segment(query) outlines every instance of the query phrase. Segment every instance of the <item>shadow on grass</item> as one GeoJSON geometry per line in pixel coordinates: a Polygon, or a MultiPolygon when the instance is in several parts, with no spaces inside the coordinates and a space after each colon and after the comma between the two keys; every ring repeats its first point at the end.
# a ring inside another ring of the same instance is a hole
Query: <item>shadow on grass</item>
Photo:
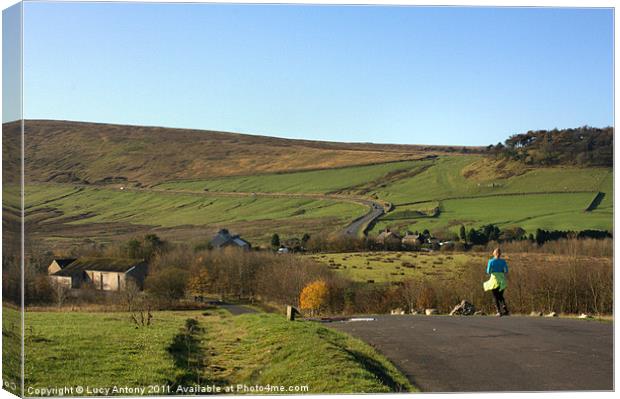
{"type": "Polygon", "coordinates": [[[326,329],[321,329],[317,331],[319,336],[336,346],[349,355],[366,370],[374,376],[393,392],[404,392],[408,391],[407,387],[396,381],[386,368],[385,365],[360,351],[350,349],[344,340],[337,336],[336,332],[326,329]]]}
{"type": "Polygon", "coordinates": [[[392,392],[401,392],[406,391],[406,388],[392,378],[383,365],[370,357],[360,352],[343,348],[343,350],[349,354],[368,371],[371,373],[386,386],[390,388],[392,392]]]}
{"type": "Polygon", "coordinates": [[[203,373],[207,366],[207,358],[205,353],[200,344],[204,329],[200,327],[199,322],[195,319],[187,319],[183,328],[181,328],[179,333],[174,336],[172,341],[167,348],[168,353],[172,356],[175,366],[180,371],[170,383],[174,388],[179,386],[202,385],[226,383],[226,381],[212,381],[205,377],[203,373]]]}

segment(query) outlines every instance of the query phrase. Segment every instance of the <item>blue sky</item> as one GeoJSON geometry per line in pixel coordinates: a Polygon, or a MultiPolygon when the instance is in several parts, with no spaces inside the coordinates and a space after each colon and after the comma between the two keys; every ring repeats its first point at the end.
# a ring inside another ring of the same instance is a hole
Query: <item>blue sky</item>
{"type": "Polygon", "coordinates": [[[502,8],[459,8],[229,5],[187,4],[83,4],[26,2],[24,10],[24,118],[59,119],[211,129],[286,137],[340,141],[476,145],[497,143],[510,135],[532,129],[612,125],[613,116],[613,12],[608,9],[502,8]]]}

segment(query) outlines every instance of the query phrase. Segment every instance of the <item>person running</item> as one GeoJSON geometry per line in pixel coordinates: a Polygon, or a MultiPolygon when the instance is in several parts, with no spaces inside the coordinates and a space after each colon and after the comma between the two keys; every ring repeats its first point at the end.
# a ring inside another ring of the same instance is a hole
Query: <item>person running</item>
{"type": "Polygon", "coordinates": [[[498,246],[493,252],[493,258],[489,259],[487,266],[486,273],[490,275],[490,278],[484,284],[484,290],[492,292],[497,310],[496,316],[507,316],[509,313],[504,296],[504,291],[507,286],[505,275],[508,273],[508,266],[505,260],[501,258],[501,250],[498,246]]]}

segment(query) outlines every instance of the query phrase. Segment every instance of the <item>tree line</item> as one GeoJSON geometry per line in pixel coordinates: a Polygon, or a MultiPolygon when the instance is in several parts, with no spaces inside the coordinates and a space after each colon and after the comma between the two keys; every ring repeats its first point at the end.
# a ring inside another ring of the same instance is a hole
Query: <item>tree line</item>
{"type": "Polygon", "coordinates": [[[501,143],[487,146],[487,151],[499,158],[506,158],[532,165],[546,166],[567,164],[585,166],[600,166],[613,167],[613,137],[614,131],[613,127],[597,128],[586,126],[576,128],[545,130],[537,130],[513,135],[501,143]]]}

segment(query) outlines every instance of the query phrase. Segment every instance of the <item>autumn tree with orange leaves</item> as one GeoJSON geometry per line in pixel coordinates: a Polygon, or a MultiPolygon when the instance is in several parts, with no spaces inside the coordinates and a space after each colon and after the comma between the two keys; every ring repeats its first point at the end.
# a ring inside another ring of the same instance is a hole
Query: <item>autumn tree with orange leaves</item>
{"type": "Polygon", "coordinates": [[[327,283],[323,280],[317,280],[307,285],[302,291],[300,295],[300,307],[305,310],[310,310],[312,314],[317,313],[328,303],[329,291],[327,283]]]}

